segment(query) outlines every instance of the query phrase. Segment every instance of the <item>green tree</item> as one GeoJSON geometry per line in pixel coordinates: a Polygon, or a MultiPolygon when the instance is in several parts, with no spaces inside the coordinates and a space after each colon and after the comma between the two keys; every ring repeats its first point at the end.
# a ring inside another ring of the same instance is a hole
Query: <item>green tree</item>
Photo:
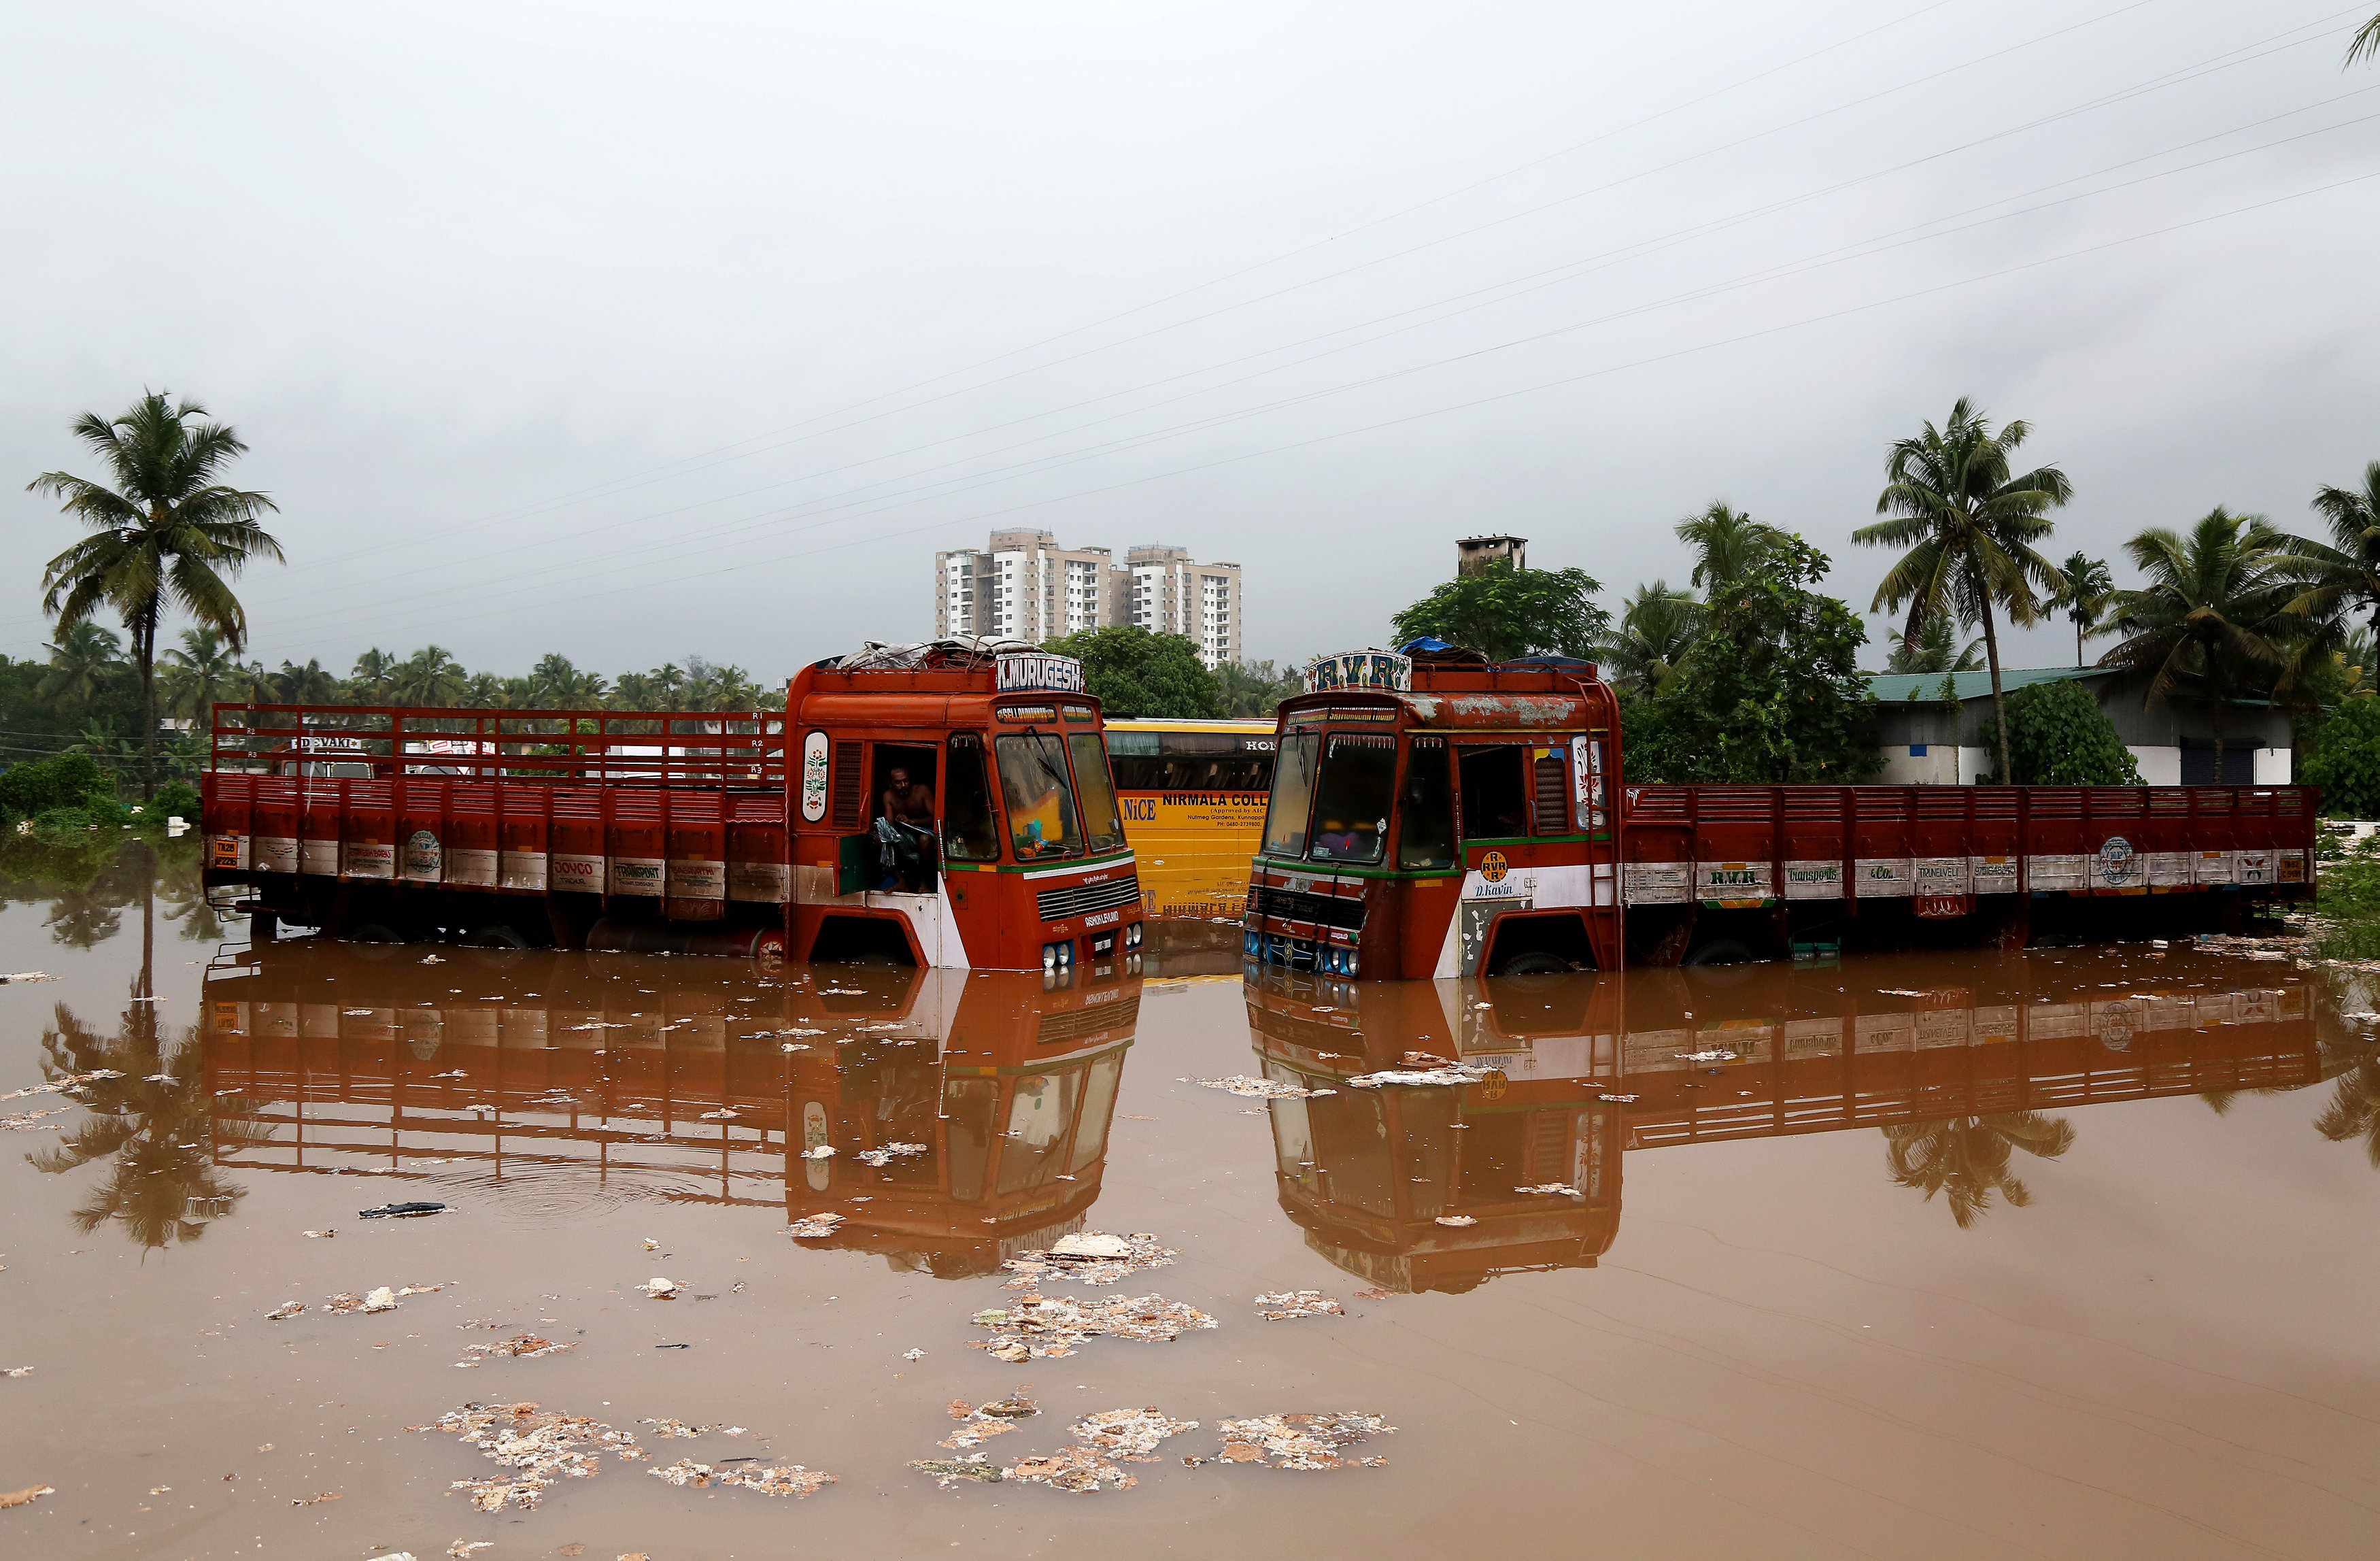
{"type": "Polygon", "coordinates": [[[397,703],[418,707],[451,707],[458,702],[468,682],[468,673],[446,649],[431,644],[421,648],[395,669],[394,692],[397,703]]]}
{"type": "Polygon", "coordinates": [[[1303,681],[1298,671],[1279,669],[1272,661],[1226,664],[1216,668],[1215,675],[1225,715],[1244,719],[1272,716],[1281,701],[1301,691],[1303,681]]]}
{"type": "Polygon", "coordinates": [[[129,633],[140,683],[144,799],[153,797],[157,724],[154,684],[157,631],[164,612],[175,606],[221,635],[235,652],[246,643],[247,616],[226,581],[255,556],[284,557],[279,543],[263,530],[259,518],[275,507],[265,494],[236,490],[216,480],[247,447],[228,425],[205,422],[206,409],[187,399],[176,406],[162,393],[150,393],[113,421],[86,412],[74,425],[74,433],[108,464],[113,488],[60,470],[41,474],[28,489],[55,498],[92,533],[52,559],[45,569],[43,606],[64,626],[85,620],[103,606],[116,612],[129,633]]]}
{"type": "Polygon", "coordinates": [[[608,681],[600,675],[577,668],[568,658],[557,652],[548,652],[533,666],[528,679],[528,703],[542,709],[600,709],[608,691],[608,681]]]}
{"type": "Polygon", "coordinates": [[[1915,640],[1899,630],[1887,630],[1888,653],[1885,671],[1894,674],[1926,674],[1969,672],[1983,668],[1981,640],[1971,640],[1963,647],[1959,646],[1949,616],[1931,617],[1915,640]]]}
{"type": "Polygon", "coordinates": [[[1927,1201],[1941,1192],[1958,1226],[1968,1229],[1988,1211],[1995,1189],[2014,1208],[2031,1205],[2031,1189],[2010,1170],[2013,1149],[2045,1159],[2059,1157],[2071,1147],[2076,1134],[2069,1122],[2031,1111],[1889,1126],[1883,1128],[1892,1178],[1897,1185],[1923,1191],[1927,1201]]]}
{"type": "Polygon", "coordinates": [[[1050,653],[1075,657],[1082,661],[1087,691],[1097,698],[1111,718],[1128,715],[1148,718],[1220,718],[1224,713],[1221,693],[1214,674],[1202,663],[1196,643],[1185,637],[1155,633],[1128,624],[1084,631],[1047,641],[1041,648],[1050,653]]]}
{"type": "Polygon", "coordinates": [[[469,708],[500,708],[505,703],[503,679],[493,673],[482,672],[471,675],[459,697],[460,704],[469,708]]]}
{"type": "Polygon", "coordinates": [[[49,664],[38,688],[41,697],[62,710],[88,711],[126,670],[123,655],[120,637],[85,619],[61,625],[56,640],[45,647],[50,652],[49,664]]]}
{"type": "Polygon", "coordinates": [[[1618,629],[1596,648],[1596,657],[1614,682],[1640,693],[1654,694],[1668,687],[1677,675],[1703,626],[1704,605],[1689,591],[1670,588],[1661,579],[1640,586],[1623,603],[1618,629]]]}
{"type": "Polygon", "coordinates": [[[339,679],[321,665],[318,659],[311,658],[301,666],[285,660],[273,678],[274,702],[288,704],[327,704],[339,702],[342,690],[339,679]]]}
{"type": "MultiPolygon", "coordinates": [[[[2013,476],[2011,456],[2030,435],[2030,425],[2016,419],[1995,432],[1981,409],[1961,396],[1940,429],[1929,421],[1919,435],[1894,443],[1888,457],[1888,483],[1877,499],[1876,511],[1894,518],[1853,531],[1856,543],[1906,548],[1879,585],[1870,610],[1908,608],[1904,638],[1919,638],[1929,619],[1941,615],[1983,630],[1996,719],[2007,732],[1996,619],[2002,614],[2018,626],[2035,623],[2043,613],[2037,591],[2056,592],[2064,583],[2061,573],[2034,548],[2054,528],[2046,512],[2070,501],[2072,486],[2060,469],[2049,465],[2013,476]]],[[[1998,773],[2011,774],[2011,761],[2003,750],[1998,773]]]]}
{"type": "Polygon", "coordinates": [[[372,647],[358,656],[349,677],[349,692],[353,701],[359,704],[385,706],[395,701],[396,682],[400,660],[389,652],[372,647]]]}
{"type": "Polygon", "coordinates": [[[1874,738],[1876,701],[1857,664],[1866,629],[1846,604],[1813,590],[1830,567],[1825,555],[1793,536],[1782,537],[1760,568],[1721,587],[1706,604],[1706,628],[1681,672],[1659,695],[1623,702],[1623,738],[1632,778],[1674,782],[1852,783],[1871,776],[1883,762],[1874,738]]]}
{"type": "Polygon", "coordinates": [[[2312,740],[2302,744],[2298,779],[2322,788],[2322,811],[2328,816],[2362,820],[2380,818],[2380,698],[2363,697],[2346,701],[2309,734],[2312,740]]]}
{"type": "Polygon", "coordinates": [[[1676,523],[1674,533],[1693,549],[1696,560],[1690,577],[1693,586],[1712,592],[1759,569],[1778,550],[1788,535],[1770,525],[1754,520],[1747,513],[1730,508],[1724,501],[1715,501],[1704,511],[1676,523]]]}
{"type": "Polygon", "coordinates": [[[2362,1141],[2370,1165],[2380,1170],[2380,1056],[2365,1055],[2336,1078],[2333,1099],[2313,1122],[2314,1128],[2325,1139],[2333,1142],[2362,1141]]]}
{"type": "Polygon", "coordinates": [[[1474,650],[1496,662],[1548,653],[1587,658],[1609,629],[1610,615],[1592,599],[1602,590],[1599,583],[1576,567],[1558,570],[1515,569],[1509,560],[1497,559],[1482,569],[1439,585],[1427,596],[1397,613],[1391,620],[1393,640],[1401,645],[1419,637],[1432,637],[1474,650]]]}
{"type": "Polygon", "coordinates": [[[2380,15],[2376,15],[2363,25],[2351,40],[2342,67],[2353,65],[2359,58],[2380,57],[2380,15]]]}
{"type": "Polygon", "coordinates": [[[2126,545],[2134,563],[2150,579],[2145,589],[2119,592],[2112,627],[2128,637],[2102,657],[2102,663],[2148,674],[2143,707],[2169,698],[2187,684],[2204,702],[2213,727],[2217,777],[2222,772],[2225,708],[2236,699],[2272,696],[2289,666],[2289,637],[2302,632],[2305,623],[2284,611],[2296,593],[2279,566],[2290,540],[2259,516],[2236,516],[2218,506],[2194,526],[2187,538],[2163,527],[2143,530],[2126,545]]]}
{"type": "Polygon", "coordinates": [[[2289,535],[2272,565],[2273,574],[2300,587],[2286,605],[2290,614],[2306,621],[2307,632],[2298,652],[2300,663],[2317,662],[2338,647],[2356,627],[2352,618],[2362,614],[2365,632],[2380,626],[2380,461],[2368,462],[2360,489],[2325,485],[2318,490],[2312,506],[2324,521],[2328,542],[2289,535]]]}
{"type": "Polygon", "coordinates": [[[237,667],[237,659],[217,632],[201,627],[182,630],[179,647],[164,652],[161,677],[167,711],[175,716],[191,719],[203,726],[210,721],[212,704],[229,697],[228,689],[237,667]]]}
{"type": "Polygon", "coordinates": [[[2078,549],[2059,567],[2065,583],[2051,596],[2050,606],[2063,610],[2076,629],[2077,666],[2085,665],[2084,640],[2104,631],[2101,623],[2114,594],[2113,578],[2105,560],[2094,559],[2078,549]]]}
{"type": "Polygon", "coordinates": [[[1987,719],[1981,733],[1985,747],[2012,755],[2014,785],[2133,786],[2143,784],[2137,762],[2090,691],[2080,682],[2062,679],[2020,688],[2006,699],[2010,742],[2002,750],[1995,723],[1987,719]]]}

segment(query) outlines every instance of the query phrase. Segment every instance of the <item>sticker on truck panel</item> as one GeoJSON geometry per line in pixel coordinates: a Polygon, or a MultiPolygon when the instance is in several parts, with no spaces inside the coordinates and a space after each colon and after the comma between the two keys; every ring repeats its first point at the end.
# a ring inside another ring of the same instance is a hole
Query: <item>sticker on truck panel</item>
{"type": "Polygon", "coordinates": [[[790,897],[788,869],[785,863],[739,860],[728,863],[728,887],[730,899],[738,901],[783,905],[790,897]]]}
{"type": "Polygon", "coordinates": [[[826,810],[829,778],[829,738],[823,731],[812,731],[805,738],[801,786],[801,811],[806,822],[816,823],[822,819],[826,810]]]}
{"type": "Polygon", "coordinates": [[[1772,863],[1766,861],[1696,861],[1694,898],[1724,905],[1757,905],[1772,897],[1772,863]]]}
{"type": "Polygon", "coordinates": [[[1835,899],[1843,896],[1843,863],[1839,860],[1793,860],[1784,863],[1784,897],[1788,899],[1835,899]]]}
{"type": "Polygon", "coordinates": [[[1689,897],[1690,863],[1673,862],[1628,862],[1623,865],[1623,897],[1629,905],[1671,905],[1686,903],[1689,897]]]}
{"type": "Polygon", "coordinates": [[[1913,877],[1912,860],[1908,859],[1857,859],[1855,864],[1855,893],[1857,897],[1881,897],[1906,896],[1912,893],[1913,877]]]}
{"type": "Polygon", "coordinates": [[[666,865],[663,859],[610,858],[609,890],[611,894],[660,896],[663,894],[666,877],[666,865]]]}
{"type": "Polygon", "coordinates": [[[668,894],[674,897],[696,899],[724,899],[726,891],[727,864],[723,860],[702,859],[670,859],[667,869],[668,894]]]}
{"type": "Polygon", "coordinates": [[[415,831],[406,841],[403,853],[403,876],[410,882],[439,883],[442,873],[443,855],[440,842],[435,835],[426,829],[415,831]]]}
{"type": "Polygon", "coordinates": [[[395,876],[396,850],[393,844],[350,841],[342,847],[342,872],[350,879],[388,880],[395,876]]]}
{"type": "Polygon", "coordinates": [[[249,858],[249,836],[234,835],[224,835],[213,836],[211,854],[211,863],[215,869],[229,870],[246,869],[249,858]]]}

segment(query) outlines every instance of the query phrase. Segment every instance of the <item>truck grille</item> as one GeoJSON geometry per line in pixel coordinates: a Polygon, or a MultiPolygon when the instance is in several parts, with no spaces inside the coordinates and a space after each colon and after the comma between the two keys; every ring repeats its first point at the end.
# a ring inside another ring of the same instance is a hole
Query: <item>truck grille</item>
{"type": "Polygon", "coordinates": [[[1136,1023],[1139,996],[1136,992],[1114,1003],[1043,1014],[1038,1020],[1037,1041],[1041,1044],[1080,1041],[1104,1031],[1133,1029],[1136,1023]]]}
{"type": "Polygon", "coordinates": [[[1318,924],[1323,927],[1350,931],[1359,930],[1364,924],[1366,902],[1362,899],[1327,896],[1289,889],[1266,886],[1256,889],[1253,908],[1258,916],[1318,924]]]}
{"type": "Polygon", "coordinates": [[[1103,883],[1073,884],[1040,891],[1036,897],[1042,921],[1054,921],[1076,915],[1135,905],[1140,896],[1136,872],[1127,872],[1122,877],[1103,883]]]}

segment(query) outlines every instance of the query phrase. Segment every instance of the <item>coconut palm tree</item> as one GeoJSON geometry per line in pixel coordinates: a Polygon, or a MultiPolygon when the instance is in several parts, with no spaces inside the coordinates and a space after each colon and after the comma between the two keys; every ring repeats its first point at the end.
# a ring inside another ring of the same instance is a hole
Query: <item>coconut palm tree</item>
{"type": "Polygon", "coordinates": [[[225,698],[237,671],[237,660],[217,632],[201,627],[182,630],[179,647],[164,652],[160,677],[168,713],[204,724],[209,720],[212,704],[225,698]]]}
{"type": "Polygon", "coordinates": [[[2187,538],[2163,527],[2143,530],[2126,545],[2133,562],[2150,579],[2146,588],[2117,593],[2111,628],[2128,638],[2102,656],[2100,664],[2148,673],[2143,708],[2168,698],[2187,682],[2206,704],[2216,743],[2216,777],[2222,777],[2224,709],[2232,700],[2273,694],[2288,675],[2292,639],[2304,633],[2304,622],[2285,613],[2297,590],[2285,579],[2289,539],[2260,516],[2236,516],[2219,506],[2196,523],[2187,538]]]}
{"type": "Polygon", "coordinates": [[[52,653],[35,692],[55,706],[87,707],[100,698],[126,669],[121,654],[122,641],[117,635],[87,620],[62,625],[55,641],[44,647],[52,653]]]}
{"type": "Polygon", "coordinates": [[[1691,592],[1669,587],[1665,581],[1658,580],[1639,587],[1624,601],[1617,631],[1596,650],[1597,658],[1605,665],[1617,683],[1648,695],[1669,686],[1703,626],[1704,606],[1691,592]]]}
{"type": "Polygon", "coordinates": [[[321,665],[318,659],[311,659],[301,666],[285,660],[273,680],[277,702],[291,704],[323,704],[338,702],[341,688],[340,679],[321,665]]]}
{"type": "Polygon", "coordinates": [[[2012,775],[1996,621],[2003,612],[2013,625],[2030,625],[2042,616],[2041,596],[2062,589],[2063,574],[2035,549],[2054,530],[2046,512],[2071,500],[2071,483],[2060,469],[2047,465],[2017,475],[2010,457],[2032,433],[2029,423],[2012,420],[1995,432],[1982,410],[1961,396],[1940,429],[1928,422],[1919,435],[1894,443],[1888,458],[1888,480],[1876,511],[1894,518],[1853,531],[1854,543],[1906,548],[1877,589],[1871,610],[1908,608],[1903,639],[1921,637],[1928,619],[1946,615],[1983,631],[1998,737],[1999,776],[2012,775]]]}
{"type": "Polygon", "coordinates": [[[1898,1185],[1922,1190],[1928,1202],[1940,1191],[1960,1228],[1970,1227],[1988,1211],[1993,1191],[1999,1191],[2012,1208],[2031,1205],[2031,1190],[2010,1168],[2015,1148],[2044,1159],[2060,1157],[2074,1143],[2075,1130],[2066,1120],[2028,1112],[1887,1126],[1884,1130],[1892,1178],[1898,1185]]]}
{"type": "Polygon", "coordinates": [[[398,703],[420,707],[452,706],[459,701],[468,683],[468,674],[448,651],[433,644],[420,649],[394,670],[394,695],[398,703]]]}
{"type": "Polygon", "coordinates": [[[2105,560],[2095,559],[2077,550],[2059,567],[2065,581],[2050,601],[2053,607],[2063,609],[2077,632],[2077,667],[2085,665],[2084,640],[2101,631],[2101,621],[2115,590],[2112,576],[2105,560]]]}
{"type": "Polygon", "coordinates": [[[264,494],[234,489],[216,480],[247,446],[228,425],[203,421],[207,409],[191,400],[171,403],[165,393],[150,393],[113,421],[86,412],[73,426],[75,433],[107,463],[114,488],[58,470],[37,476],[28,489],[55,498],[93,533],[54,557],[45,569],[43,606],[64,626],[85,620],[104,606],[118,614],[130,635],[141,689],[145,799],[153,796],[157,726],[154,677],[158,627],[168,608],[178,608],[222,636],[235,652],[245,646],[248,619],[226,579],[257,556],[283,559],[282,548],[259,522],[275,506],[264,494]]]}
{"type": "Polygon", "coordinates": [[[2285,556],[2276,561],[2276,573],[2301,587],[2287,610],[2307,621],[2309,631],[2301,651],[2301,659],[2314,659],[2338,649],[2353,616],[2364,615],[2367,628],[2380,628],[2380,461],[2368,462],[2360,489],[2326,485],[2318,490],[2312,506],[2322,518],[2329,535],[2328,543],[2295,536],[2286,538],[2285,556]]]}
{"type": "Polygon", "coordinates": [[[2365,23],[2353,37],[2346,55],[2343,66],[2350,66],[2362,57],[2380,57],[2380,15],[2376,15],[2365,23]]]}
{"type": "Polygon", "coordinates": [[[1897,674],[1943,674],[1983,670],[1982,640],[1970,640],[1962,647],[1958,645],[1949,618],[1941,616],[1930,619],[1919,637],[1913,640],[1899,630],[1887,629],[1887,641],[1889,647],[1885,671],[1897,674]]]}
{"type": "Polygon", "coordinates": [[[1773,526],[1753,520],[1747,513],[1730,508],[1724,501],[1714,501],[1705,511],[1677,522],[1674,533],[1694,550],[1695,558],[1690,583],[1710,594],[1755,571],[1771,555],[1785,534],[1773,526]]]}
{"type": "Polygon", "coordinates": [[[2380,1055],[2365,1055],[2337,1077],[2333,1100],[2313,1123],[2323,1138],[2336,1143],[2362,1140],[2372,1165],[2380,1170],[2380,1055]]]}
{"type": "Polygon", "coordinates": [[[348,680],[353,702],[368,705],[386,705],[395,701],[397,669],[401,664],[396,656],[374,647],[358,656],[348,680]]]}

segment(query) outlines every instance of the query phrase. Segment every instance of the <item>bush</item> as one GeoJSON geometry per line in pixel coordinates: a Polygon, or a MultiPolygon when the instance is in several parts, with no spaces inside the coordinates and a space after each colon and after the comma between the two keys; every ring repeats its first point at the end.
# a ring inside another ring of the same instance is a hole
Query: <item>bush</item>
{"type": "Polygon", "coordinates": [[[147,804],[140,823],[154,822],[161,826],[167,816],[179,815],[195,828],[200,823],[202,802],[200,791],[187,781],[174,780],[159,787],[152,801],[147,804]]]}
{"type": "Polygon", "coordinates": [[[0,774],[0,821],[13,823],[59,810],[79,808],[96,799],[113,799],[114,782],[89,754],[70,752],[32,762],[19,763],[0,774]]]}
{"type": "Polygon", "coordinates": [[[2321,811],[2326,816],[2362,820],[2380,817],[2380,698],[2361,698],[2345,701],[2313,734],[2310,748],[2297,779],[2323,787],[2321,811]]]}
{"type": "MultiPolygon", "coordinates": [[[[2023,687],[2007,695],[2005,702],[2010,726],[2010,761],[2018,785],[2104,786],[2144,784],[2136,762],[2089,690],[2080,682],[2062,679],[2023,687]]],[[[1988,758],[1998,758],[1998,721],[1987,719],[1982,725],[1980,740],[1988,758]]]]}

